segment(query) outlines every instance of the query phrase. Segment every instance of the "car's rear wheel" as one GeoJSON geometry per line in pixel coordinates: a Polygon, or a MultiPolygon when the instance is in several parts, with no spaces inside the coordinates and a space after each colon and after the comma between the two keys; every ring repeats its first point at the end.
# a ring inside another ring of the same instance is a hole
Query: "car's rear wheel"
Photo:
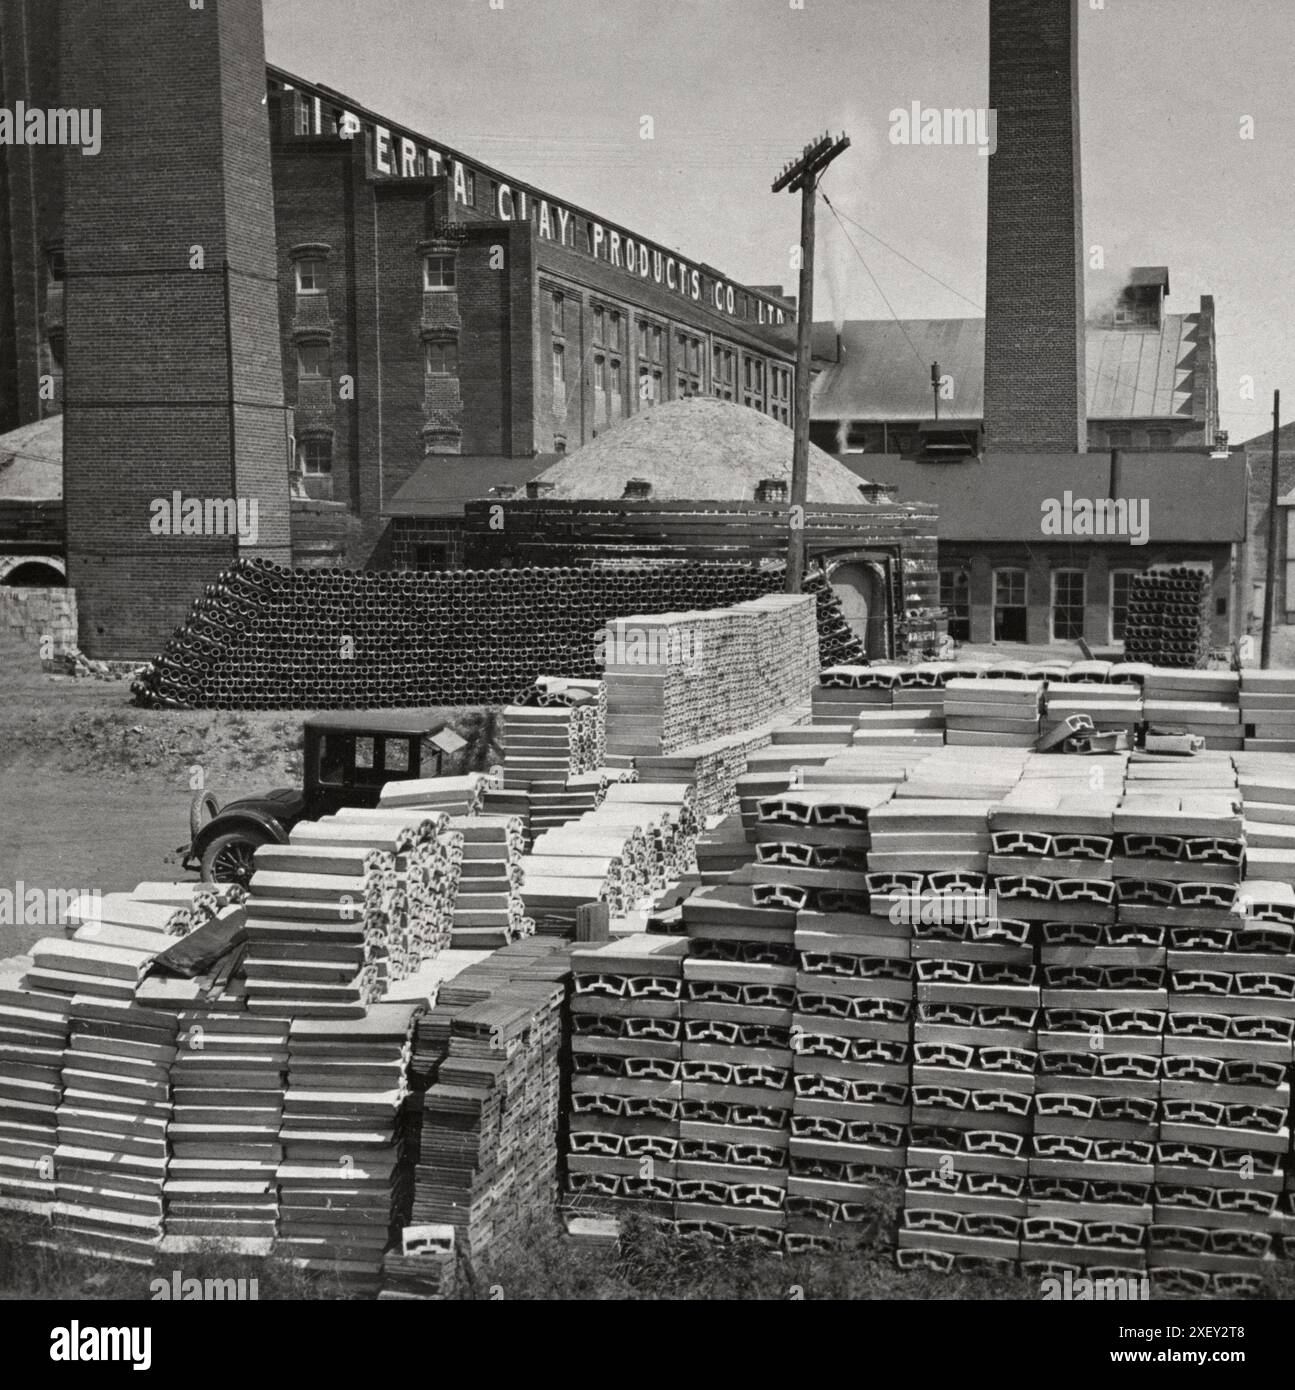
{"type": "Polygon", "coordinates": [[[268,843],[268,839],[251,831],[241,830],[228,832],[213,839],[203,852],[201,860],[201,870],[204,881],[221,884],[236,884],[247,888],[252,877],[255,851],[259,846],[268,843]]]}

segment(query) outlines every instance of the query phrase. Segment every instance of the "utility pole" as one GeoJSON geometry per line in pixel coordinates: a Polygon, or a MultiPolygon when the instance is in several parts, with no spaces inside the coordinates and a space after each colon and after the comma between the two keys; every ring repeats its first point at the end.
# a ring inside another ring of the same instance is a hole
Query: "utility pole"
{"type": "Polygon", "coordinates": [[[1267,670],[1270,666],[1272,637],[1274,619],[1277,558],[1279,483],[1278,471],[1280,422],[1280,391],[1274,391],[1270,492],[1267,528],[1266,579],[1265,585],[1261,647],[1261,667],[1267,670]]]}
{"type": "Polygon", "coordinates": [[[783,169],[771,187],[774,194],[785,190],[801,193],[800,271],[799,280],[793,464],[790,493],[786,577],[786,593],[800,594],[806,558],[804,519],[807,490],[812,345],[815,208],[818,178],[831,162],[851,144],[847,136],[823,135],[783,169]]]}

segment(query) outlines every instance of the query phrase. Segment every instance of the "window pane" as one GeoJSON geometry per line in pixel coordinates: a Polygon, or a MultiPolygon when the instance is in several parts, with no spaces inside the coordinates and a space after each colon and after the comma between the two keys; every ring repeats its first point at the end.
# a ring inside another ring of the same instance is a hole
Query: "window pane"
{"type": "Polygon", "coordinates": [[[443,254],[435,254],[425,257],[424,266],[424,287],[428,290],[448,289],[455,287],[455,261],[453,255],[443,254]]]}
{"type": "Polygon", "coordinates": [[[389,738],[384,741],[384,770],[389,773],[403,773],[409,771],[409,743],[406,739],[396,738],[389,738]]]}
{"type": "Polygon", "coordinates": [[[323,377],[328,375],[329,355],[328,344],[319,342],[298,343],[298,374],[302,377],[323,377]]]}

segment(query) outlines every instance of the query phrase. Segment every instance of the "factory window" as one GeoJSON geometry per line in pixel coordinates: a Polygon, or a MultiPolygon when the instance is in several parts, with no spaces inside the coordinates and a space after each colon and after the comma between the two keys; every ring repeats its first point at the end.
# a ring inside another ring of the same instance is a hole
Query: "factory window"
{"type": "Polygon", "coordinates": [[[663,354],[663,329],[658,325],[651,325],[651,355],[654,362],[661,362],[663,354]]]}
{"type": "Polygon", "coordinates": [[[1086,596],[1086,574],[1079,570],[1059,570],[1052,573],[1052,641],[1079,641],[1084,636],[1084,615],[1086,596]]]}
{"type": "Polygon", "coordinates": [[[451,254],[431,254],[424,257],[424,290],[433,291],[453,289],[456,283],[455,257],[451,254]]]}
{"type": "Polygon", "coordinates": [[[745,405],[762,410],[764,403],[764,363],[760,360],[749,356],[744,358],[743,373],[743,400],[745,405]]]}
{"type": "Polygon", "coordinates": [[[564,333],[565,317],[565,302],[563,294],[555,291],[552,295],[552,332],[559,334],[564,333]]]}
{"type": "Polygon", "coordinates": [[[735,356],[733,350],[718,345],[713,348],[712,361],[712,388],[715,395],[722,399],[732,401],[735,397],[735,356]]]}
{"type": "Polygon", "coordinates": [[[647,359],[649,352],[649,324],[644,320],[639,320],[637,325],[638,335],[638,354],[641,359],[647,359]]]}
{"type": "Polygon", "coordinates": [[[607,346],[614,351],[620,351],[622,344],[621,334],[622,326],[622,316],[620,312],[613,310],[609,316],[609,336],[607,340],[607,346]]]}
{"type": "Polygon", "coordinates": [[[609,419],[619,419],[623,411],[622,396],[622,368],[620,360],[612,359],[609,364],[609,394],[608,405],[609,419]]]}
{"type": "Polygon", "coordinates": [[[324,293],[326,288],[326,261],[314,258],[308,258],[295,261],[296,290],[299,295],[310,295],[324,293]]]}
{"type": "Polygon", "coordinates": [[[49,245],[46,252],[49,277],[56,282],[64,281],[66,271],[65,252],[62,244],[49,245]]]}
{"type": "Polygon", "coordinates": [[[600,305],[594,307],[593,315],[594,319],[593,337],[596,344],[602,345],[605,341],[606,323],[606,310],[600,305]]]}
{"type": "Polygon", "coordinates": [[[1137,571],[1125,570],[1115,570],[1110,572],[1109,585],[1110,637],[1111,642],[1124,642],[1128,616],[1128,608],[1132,584],[1137,571]]]}
{"type": "Polygon", "coordinates": [[[328,343],[320,341],[306,341],[297,344],[297,365],[299,378],[323,378],[329,375],[330,356],[328,343]]]}
{"type": "Polygon", "coordinates": [[[296,119],[296,134],[309,135],[313,133],[313,103],[311,99],[303,95],[299,100],[296,119]]]}
{"type": "Polygon", "coordinates": [[[552,362],[554,409],[559,413],[565,414],[566,394],[566,366],[564,345],[555,341],[552,345],[552,362]]]}
{"type": "Polygon", "coordinates": [[[994,571],[994,641],[1025,642],[1027,638],[1027,573],[1020,569],[1002,569],[994,571]]]}
{"type": "Polygon", "coordinates": [[[425,371],[429,375],[458,375],[458,346],[456,342],[431,341],[424,344],[425,371]]]}
{"type": "Polygon", "coordinates": [[[305,476],[314,476],[328,474],[332,472],[332,441],[326,438],[312,438],[300,441],[298,448],[299,468],[305,476]]]}
{"type": "Polygon", "coordinates": [[[594,387],[597,392],[605,393],[607,388],[607,366],[605,357],[598,355],[594,359],[594,387]]]}
{"type": "Polygon", "coordinates": [[[956,641],[970,641],[970,618],[969,577],[966,571],[959,569],[941,569],[939,577],[940,585],[940,606],[946,610],[949,636],[956,641]]]}

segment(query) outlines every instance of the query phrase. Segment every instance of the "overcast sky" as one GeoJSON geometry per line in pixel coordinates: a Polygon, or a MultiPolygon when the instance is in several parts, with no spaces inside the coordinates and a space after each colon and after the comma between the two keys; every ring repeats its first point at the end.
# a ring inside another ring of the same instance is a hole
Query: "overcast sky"
{"type": "MultiPolygon", "coordinates": [[[[780,165],[823,128],[846,129],[854,145],[830,170],[822,187],[841,213],[859,254],[820,203],[816,319],[889,317],[864,261],[899,316],[968,316],[983,304],[986,161],[972,149],[891,145],[889,113],[900,106],[977,107],[988,103],[987,0],[803,0],[803,10],[784,0],[492,0],[412,0],[264,0],[268,59],[520,178],[751,283],[796,284],[788,253],[798,234],[798,198],[769,192],[780,165]],[[639,138],[643,116],[653,117],[654,139],[639,138]],[[873,238],[880,237],[923,269],[915,269],[873,238]]],[[[1194,312],[1203,292],[1217,297],[1222,421],[1237,443],[1267,430],[1273,388],[1284,388],[1283,422],[1295,417],[1295,116],[1288,65],[1295,43],[1293,0],[1080,0],[1085,241],[1104,247],[1108,268],[1167,263],[1171,276],[1170,311],[1194,312]],[[1254,140],[1240,138],[1244,117],[1253,117],[1254,140]]]]}

